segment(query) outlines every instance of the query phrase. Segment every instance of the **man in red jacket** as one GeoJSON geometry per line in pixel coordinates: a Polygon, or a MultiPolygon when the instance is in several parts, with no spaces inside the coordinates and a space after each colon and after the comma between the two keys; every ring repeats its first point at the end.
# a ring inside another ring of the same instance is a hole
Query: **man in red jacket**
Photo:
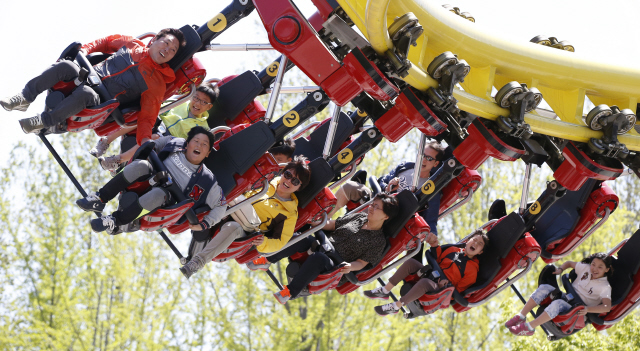
{"type": "MultiPolygon", "coordinates": [[[[185,44],[184,36],[179,29],[168,28],[162,30],[153,38],[148,47],[141,41],[133,37],[121,35],[112,35],[84,45],[80,48],[85,54],[100,52],[113,55],[94,67],[110,94],[122,104],[140,99],[141,109],[138,119],[137,143],[141,144],[151,137],[151,131],[158,113],[166,88],[166,83],[172,82],[175,78],[174,72],[167,64],[185,44]]],[[[14,110],[26,111],[29,105],[41,93],[50,88],[60,81],[71,81],[76,80],[77,88],[51,111],[46,111],[33,117],[19,120],[24,133],[37,133],[42,129],[54,126],[88,107],[100,104],[99,95],[84,82],[79,81],[80,67],[72,61],[60,60],[39,75],[28,82],[20,94],[0,100],[0,105],[9,111],[14,110]]]]}

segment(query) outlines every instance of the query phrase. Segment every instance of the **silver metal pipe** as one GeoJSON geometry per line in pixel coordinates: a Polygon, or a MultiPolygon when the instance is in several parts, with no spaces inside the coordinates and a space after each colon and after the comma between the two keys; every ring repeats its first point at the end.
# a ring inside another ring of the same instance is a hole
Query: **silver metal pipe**
{"type": "Polygon", "coordinates": [[[290,138],[294,140],[299,138],[306,132],[312,128],[317,126],[321,124],[321,122],[317,121],[316,121],[309,124],[304,127],[299,131],[294,134],[294,135],[290,138]]]}
{"type": "Polygon", "coordinates": [[[189,94],[175,101],[160,108],[159,113],[160,114],[164,113],[170,110],[175,107],[187,102],[189,100],[194,96],[196,92],[196,88],[195,84],[192,83],[190,87],[191,90],[189,94]]]}
{"type": "Polygon", "coordinates": [[[528,163],[526,165],[523,184],[521,199],[519,212],[521,216],[522,215],[526,209],[526,208],[528,197],[530,183],[531,173],[531,165],[532,164],[528,163]]]}
{"type": "Polygon", "coordinates": [[[288,63],[288,58],[284,55],[282,55],[281,58],[273,89],[269,99],[267,110],[265,115],[264,120],[269,124],[274,113],[280,92],[281,87],[284,74],[286,70],[286,66],[288,63]]]}
{"type": "Polygon", "coordinates": [[[504,290],[509,287],[525,275],[532,267],[532,262],[531,258],[527,258],[527,262],[528,264],[526,268],[512,279],[502,285],[482,300],[474,303],[470,303],[465,307],[476,307],[481,305],[485,303],[498,294],[504,290]]]}
{"type": "Polygon", "coordinates": [[[420,177],[419,177],[422,164],[424,157],[424,150],[426,142],[426,135],[421,132],[421,137],[414,167],[414,170],[412,182],[412,191],[416,191],[418,187],[418,182],[420,177]]]}
{"type": "Polygon", "coordinates": [[[156,33],[154,32],[147,32],[145,33],[140,35],[136,38],[141,40],[150,37],[155,37],[156,35],[156,33]]]}
{"type": "Polygon", "coordinates": [[[637,307],[640,303],[640,299],[638,299],[624,314],[617,318],[613,320],[609,321],[603,321],[602,325],[611,325],[615,324],[623,319],[637,307]]]}
{"type": "Polygon", "coordinates": [[[274,50],[271,44],[265,43],[267,44],[211,44],[205,46],[205,50],[212,51],[257,51],[270,50],[274,50]]]}
{"type": "MultiPolygon", "coordinates": [[[[320,89],[320,87],[318,86],[284,86],[280,88],[280,93],[282,94],[286,93],[288,94],[297,93],[308,93],[316,91],[320,89]]],[[[271,88],[267,88],[266,90],[265,88],[266,93],[270,93],[274,90],[271,88]]]]}
{"type": "Polygon", "coordinates": [[[231,129],[230,127],[226,126],[220,126],[210,129],[210,131],[212,134],[216,134],[216,133],[224,131],[225,132],[231,129]]]}
{"type": "Polygon", "coordinates": [[[438,220],[439,220],[445,217],[465,204],[471,200],[473,193],[473,188],[469,187],[468,193],[466,197],[445,210],[442,214],[439,215],[438,220]]]}
{"type": "Polygon", "coordinates": [[[396,267],[400,265],[410,259],[421,250],[422,246],[422,242],[419,242],[415,250],[410,253],[408,253],[403,257],[401,259],[397,260],[389,265],[383,269],[378,273],[372,277],[364,281],[357,280],[359,281],[355,285],[362,286],[368,284],[376,280],[383,275],[386,274],[396,267]]]}
{"type": "Polygon", "coordinates": [[[606,254],[609,256],[610,256],[617,252],[619,249],[627,243],[629,239],[627,239],[629,238],[625,239],[618,244],[606,254]]]}
{"type": "Polygon", "coordinates": [[[264,257],[268,257],[272,256],[281,251],[297,243],[303,239],[315,233],[324,227],[326,224],[328,217],[327,213],[325,212],[321,221],[320,224],[317,225],[304,232],[297,236],[293,238],[279,250],[269,253],[260,253],[264,257]]]}
{"type": "Polygon", "coordinates": [[[243,207],[251,205],[252,201],[259,199],[267,193],[269,188],[269,183],[267,179],[263,179],[263,189],[258,193],[230,207],[225,211],[224,216],[227,216],[243,207]]]}
{"type": "Polygon", "coordinates": [[[352,165],[352,169],[348,174],[344,176],[339,180],[330,185],[329,188],[331,190],[337,189],[337,188],[347,181],[351,179],[356,172],[357,168],[355,162],[352,165]]]}
{"type": "Polygon", "coordinates": [[[338,120],[340,115],[341,107],[337,105],[334,105],[335,107],[332,114],[328,132],[323,151],[323,156],[327,161],[331,156],[332,146],[336,130],[337,130],[338,120]]]}
{"type": "Polygon", "coordinates": [[[560,259],[564,257],[570,253],[578,246],[597,230],[608,220],[610,213],[610,209],[607,207],[605,207],[605,214],[601,220],[596,224],[590,228],[588,232],[576,243],[569,249],[563,254],[557,255],[553,255],[552,254],[551,259],[560,259]]]}

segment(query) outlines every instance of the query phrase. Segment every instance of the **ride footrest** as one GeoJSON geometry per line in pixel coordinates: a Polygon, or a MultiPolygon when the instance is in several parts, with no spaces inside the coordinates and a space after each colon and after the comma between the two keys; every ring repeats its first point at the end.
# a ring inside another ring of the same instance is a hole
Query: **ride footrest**
{"type": "Polygon", "coordinates": [[[514,161],[522,157],[526,152],[519,140],[515,138],[508,136],[501,138],[496,135],[492,130],[490,130],[480,118],[476,118],[467,129],[469,136],[455,149],[453,153],[457,160],[466,167],[473,170],[477,169],[490,156],[503,161],[514,161]]]}
{"type": "Polygon", "coordinates": [[[609,158],[601,158],[600,160],[605,164],[601,164],[594,161],[582,151],[577,148],[571,141],[565,147],[562,152],[565,159],[554,173],[554,178],[563,186],[569,190],[576,191],[590,178],[601,180],[611,180],[615,179],[623,173],[623,166],[620,161],[609,158]]]}

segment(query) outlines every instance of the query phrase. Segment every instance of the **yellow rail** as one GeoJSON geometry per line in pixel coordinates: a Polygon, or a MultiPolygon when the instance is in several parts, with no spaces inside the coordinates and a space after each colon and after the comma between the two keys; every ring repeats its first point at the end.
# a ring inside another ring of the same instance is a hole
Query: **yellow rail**
{"type": "MultiPolygon", "coordinates": [[[[515,42],[501,39],[499,33],[493,33],[444,9],[437,2],[422,0],[337,0],[377,52],[384,53],[392,46],[387,29],[394,19],[408,12],[414,13],[424,28],[424,34],[417,41],[417,46],[410,49],[409,58],[413,65],[405,81],[417,89],[424,90],[438,84],[426,74],[426,68],[435,57],[445,51],[450,51],[467,61],[472,70],[461,85],[464,90],[456,89],[454,94],[461,109],[489,119],[508,114],[507,110],[498,107],[491,96],[493,86],[498,89],[510,81],[517,81],[538,88],[559,119],[552,119],[532,113],[526,115],[525,120],[535,132],[585,143],[591,137],[599,138],[603,135],[586,127],[583,121],[583,109],[586,95],[594,104],[615,105],[635,111],[640,97],[640,68],[628,66],[615,66],[601,62],[592,61],[578,53],[564,51],[527,42],[515,42]]],[[[630,149],[640,151],[640,135],[634,130],[618,138],[630,149]]]]}

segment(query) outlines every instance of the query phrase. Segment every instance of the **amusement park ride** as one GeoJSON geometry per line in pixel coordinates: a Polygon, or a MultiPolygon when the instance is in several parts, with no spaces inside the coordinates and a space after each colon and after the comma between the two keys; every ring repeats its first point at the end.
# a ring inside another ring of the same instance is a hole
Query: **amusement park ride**
{"type": "MultiPolygon", "coordinates": [[[[470,13],[417,0],[312,0],[318,12],[306,19],[291,0],[235,0],[202,26],[183,26],[188,45],[169,63],[176,73],[176,80],[167,86],[165,99],[180,95],[165,111],[188,100],[206,76],[206,69],[194,54],[206,51],[275,49],[282,55],[260,72],[251,70],[219,80],[220,95],[210,110],[209,125],[220,138],[205,163],[214,174],[229,201],[252,189],[259,198],[281,167],[267,151],[287,135],[296,141],[296,151],[310,158],[311,182],[299,195],[299,214],[295,236],[285,247],[319,231],[322,226],[310,223],[326,218],[337,203],[333,191],[354,175],[358,162],[385,138],[394,144],[415,127],[422,133],[420,151],[427,137],[446,142],[450,151],[440,170],[423,184],[417,184],[419,171],[414,172],[413,189],[397,193],[401,213],[386,225],[387,244],[382,260],[344,276],[338,267],[317,277],[301,295],[317,294],[333,288],[344,295],[380,278],[420,251],[431,228],[418,213],[433,197],[442,192],[440,216],[445,216],[468,202],[483,180],[477,170],[489,156],[504,161],[522,160],[526,165],[520,209],[507,215],[504,203],[496,202],[489,222],[482,226],[491,240],[481,259],[477,282],[461,294],[452,287],[425,295],[405,307],[405,318],[420,317],[451,306],[457,313],[481,305],[511,286],[526,274],[538,258],[550,264],[571,253],[609,218],[618,205],[618,196],[603,181],[619,178],[626,167],[640,176],[640,136],[636,131],[636,110],[640,93],[640,71],[596,64],[576,56],[572,45],[554,38],[535,37],[530,44],[505,41],[480,31],[470,13]],[[220,45],[211,42],[256,9],[269,36],[269,44],[220,45]],[[550,166],[554,178],[535,202],[527,203],[532,164],[550,166]],[[278,96],[288,89],[308,93],[302,101],[275,121],[273,117],[278,96]],[[282,88],[284,73],[295,65],[317,86],[282,88]],[[335,106],[329,119],[295,130],[331,103],[335,106]],[[597,105],[583,117],[585,96],[597,105]],[[255,97],[271,93],[266,109],[255,97]],[[543,98],[553,111],[537,109],[543,98]],[[354,112],[341,112],[349,102],[358,109],[354,112]]],[[[582,304],[544,324],[550,341],[575,333],[590,323],[598,330],[609,328],[630,313],[640,302],[640,231],[613,248],[615,275],[611,280],[613,307],[609,313],[578,316],[582,304]]],[[[102,104],[83,110],[52,133],[93,129],[98,136],[109,135],[124,126],[135,125],[140,106],[118,104],[97,79],[94,89],[100,94],[102,104]]],[[[165,233],[179,234],[206,214],[207,208],[192,209],[193,201],[184,197],[178,189],[173,191],[180,202],[142,217],[132,230],[158,231],[184,263],[184,259],[165,233]]],[[[252,242],[258,234],[239,239],[213,261],[246,263],[259,256],[252,242]]],[[[71,89],[61,82],[48,93],[47,108],[54,106],[71,89]]],[[[78,54],[74,59],[94,77],[93,65],[106,57],[78,54]]],[[[41,132],[40,137],[83,195],[87,195],[41,132]]],[[[148,158],[160,170],[162,166],[154,152],[143,145],[135,157],[148,158]]],[[[292,255],[286,275],[292,276],[307,254],[292,255]]],[[[251,197],[228,208],[227,215],[251,203],[251,197]]],[[[405,295],[418,277],[409,276],[400,292],[405,295]]],[[[562,276],[563,287],[571,294],[572,275],[562,276]]],[[[149,184],[134,184],[129,191],[144,192],[149,184]]],[[[443,275],[434,258],[427,253],[428,263],[443,275]]],[[[415,165],[422,164],[423,153],[419,151],[415,165]]],[[[280,282],[268,271],[277,286],[280,282]]],[[[364,210],[366,204],[352,210],[364,210]]]]}

